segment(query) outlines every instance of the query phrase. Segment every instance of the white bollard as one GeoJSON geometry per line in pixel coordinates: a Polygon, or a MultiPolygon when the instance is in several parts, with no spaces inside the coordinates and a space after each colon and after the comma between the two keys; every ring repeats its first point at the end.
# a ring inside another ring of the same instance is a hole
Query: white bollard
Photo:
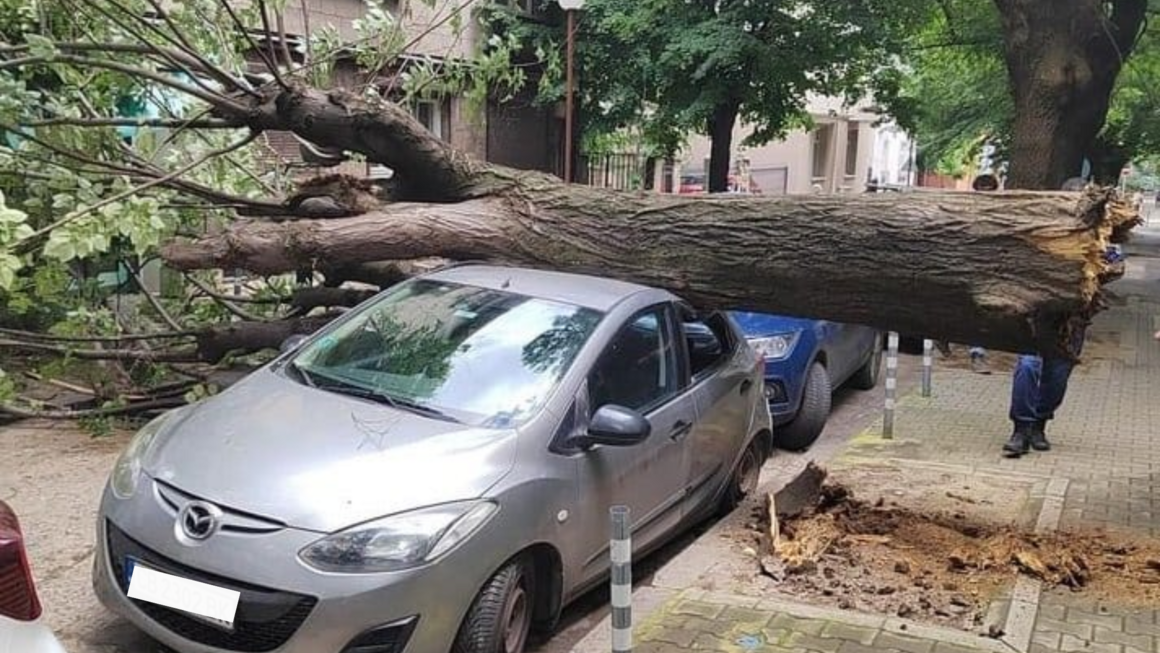
{"type": "Polygon", "coordinates": [[[923,353],[921,385],[921,389],[922,397],[930,397],[932,393],[933,340],[925,339],[923,343],[923,353]]]}
{"type": "Polygon", "coordinates": [[[886,377],[885,406],[883,430],[883,437],[887,439],[893,438],[894,424],[894,416],[896,397],[899,339],[899,334],[891,331],[888,336],[888,343],[886,365],[886,377]]]}
{"type": "Polygon", "coordinates": [[[611,601],[612,653],[628,653],[632,651],[632,622],[631,611],[632,589],[631,550],[631,528],[630,509],[625,506],[615,506],[610,508],[611,528],[610,554],[611,564],[611,601]]]}

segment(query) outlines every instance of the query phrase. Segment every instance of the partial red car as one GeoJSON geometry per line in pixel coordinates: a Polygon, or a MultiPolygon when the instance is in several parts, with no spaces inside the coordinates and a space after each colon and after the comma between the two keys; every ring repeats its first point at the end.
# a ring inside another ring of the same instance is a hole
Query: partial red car
{"type": "Polygon", "coordinates": [[[65,653],[65,650],[53,633],[40,619],[42,611],[34,583],[22,532],[17,517],[9,505],[0,500],[0,653],[65,653]]]}

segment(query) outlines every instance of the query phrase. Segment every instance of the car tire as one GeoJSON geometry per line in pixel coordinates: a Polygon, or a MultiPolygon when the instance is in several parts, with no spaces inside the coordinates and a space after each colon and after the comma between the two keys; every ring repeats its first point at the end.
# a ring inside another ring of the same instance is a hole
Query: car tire
{"type": "Polygon", "coordinates": [[[451,653],[522,653],[527,641],[533,619],[534,607],[534,577],[531,567],[525,558],[519,558],[508,563],[487,581],[473,602],[456,637],[451,653]]]}
{"type": "Polygon", "coordinates": [[[813,362],[808,373],[800,407],[796,416],[775,435],[777,444],[780,448],[791,451],[802,451],[809,448],[821,434],[830,413],[832,389],[827,369],[819,362],[813,362]]]}
{"type": "Polygon", "coordinates": [[[866,362],[851,378],[849,383],[851,387],[861,390],[870,390],[876,387],[880,374],[881,365],[883,356],[883,348],[882,335],[878,334],[875,338],[870,357],[866,362]]]}
{"type": "Polygon", "coordinates": [[[730,476],[719,506],[719,512],[723,515],[731,511],[757,490],[761,470],[767,457],[765,437],[760,434],[753,438],[742,454],[730,476]]]}

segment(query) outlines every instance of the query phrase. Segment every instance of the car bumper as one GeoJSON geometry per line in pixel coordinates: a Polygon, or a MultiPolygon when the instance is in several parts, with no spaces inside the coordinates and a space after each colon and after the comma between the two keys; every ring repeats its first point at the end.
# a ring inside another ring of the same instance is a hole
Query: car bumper
{"type": "Polygon", "coordinates": [[[774,426],[780,426],[792,421],[796,415],[798,407],[793,397],[794,388],[783,375],[769,374],[768,369],[764,381],[764,393],[769,406],[771,416],[774,426]]]}
{"type": "Polygon", "coordinates": [[[277,653],[343,653],[356,645],[376,643],[375,653],[444,653],[451,648],[462,617],[489,572],[479,561],[491,558],[467,543],[435,564],[416,570],[379,574],[331,574],[315,571],[299,561],[296,552],[322,535],[288,528],[260,535],[219,533],[199,546],[188,546],[176,541],[173,517],[156,504],[146,481],[133,498],[121,501],[106,491],[98,525],[98,544],[93,573],[94,588],[102,603],[162,643],[182,653],[224,653],[228,651],[273,651],[277,653]],[[232,633],[171,609],[127,598],[123,559],[128,555],[157,570],[241,591],[242,596],[232,633]]]}

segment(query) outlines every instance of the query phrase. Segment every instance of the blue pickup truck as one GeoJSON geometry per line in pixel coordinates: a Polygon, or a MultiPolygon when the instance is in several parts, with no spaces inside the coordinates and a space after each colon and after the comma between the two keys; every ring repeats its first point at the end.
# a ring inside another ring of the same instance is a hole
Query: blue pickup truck
{"type": "Polygon", "coordinates": [[[797,451],[808,449],[821,433],[829,416],[833,391],[844,385],[866,390],[874,388],[878,382],[884,341],[880,331],[863,326],[750,312],[732,312],[731,316],[755,350],[765,358],[765,392],[774,419],[776,444],[782,449],[797,451]]]}

